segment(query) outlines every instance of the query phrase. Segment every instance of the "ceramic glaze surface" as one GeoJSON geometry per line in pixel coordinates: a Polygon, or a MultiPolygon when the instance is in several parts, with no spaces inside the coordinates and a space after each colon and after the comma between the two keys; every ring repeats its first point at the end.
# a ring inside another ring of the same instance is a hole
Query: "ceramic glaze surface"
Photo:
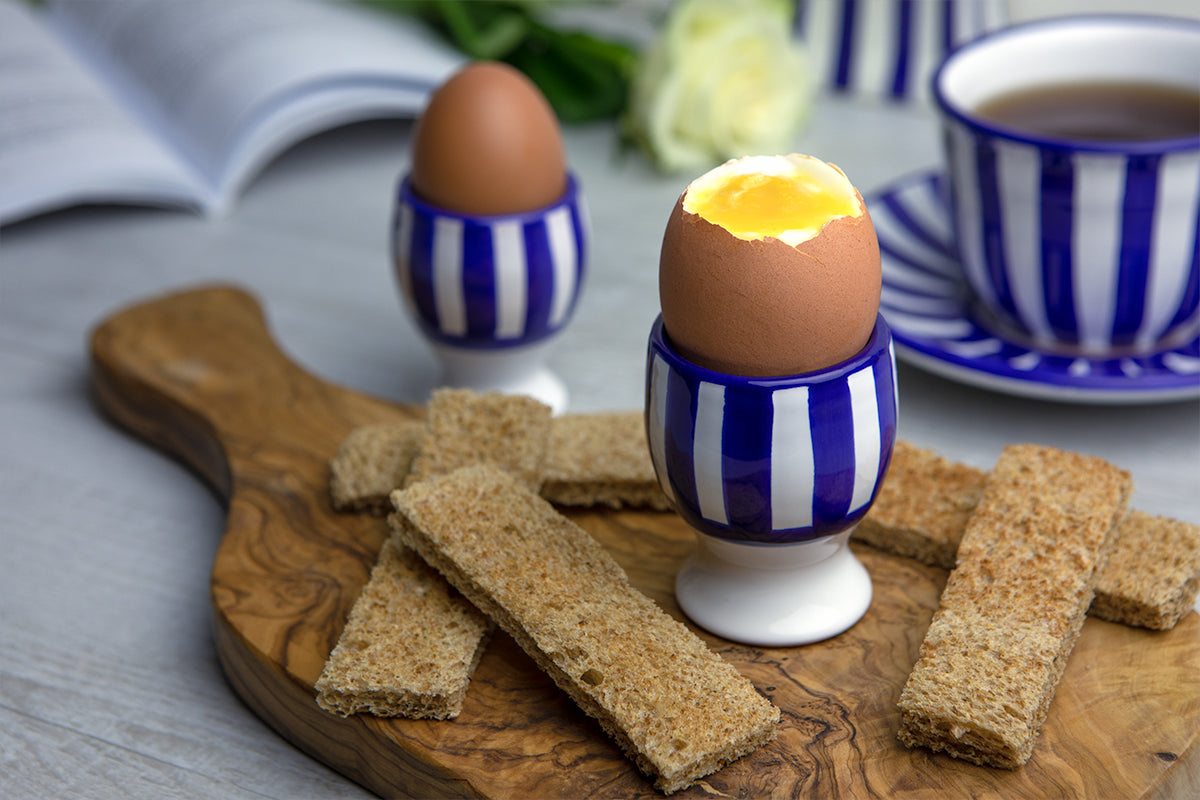
{"type": "Polygon", "coordinates": [[[889,463],[896,432],[897,408],[894,359],[890,330],[880,315],[867,345],[857,356],[821,371],[775,378],[746,378],[707,370],[680,357],[665,335],[661,317],[653,325],[648,346],[646,421],[651,456],[661,485],[687,523],[701,533],[727,541],[788,544],[834,535],[851,528],[867,512],[889,463]]]}
{"type": "Polygon", "coordinates": [[[1010,13],[1005,0],[907,0],[903,2],[879,2],[875,0],[807,0],[796,4],[795,34],[806,42],[816,83],[832,92],[887,98],[893,101],[924,100],[929,96],[929,77],[948,51],[1006,23],[1010,13]]]}
{"type": "Polygon", "coordinates": [[[1059,139],[1003,127],[974,115],[974,107],[986,99],[1032,86],[1104,81],[1191,87],[1200,71],[1200,23],[1162,18],[1083,17],[1023,24],[984,37],[961,48],[937,71],[933,90],[944,121],[956,242],[966,280],[982,306],[1036,347],[1086,355],[1151,352],[1189,340],[1200,330],[1200,134],[1176,139],[1122,142],[1059,139]]]}
{"type": "Polygon", "coordinates": [[[455,213],[434,207],[413,194],[407,177],[400,182],[392,231],[392,249],[402,294],[426,336],[440,345],[480,350],[519,347],[543,341],[561,330],[573,313],[585,273],[589,223],[575,179],[569,175],[567,189],[557,203],[524,214],[484,216],[455,213]]]}
{"type": "Polygon", "coordinates": [[[955,248],[949,213],[947,180],[941,172],[922,171],[901,179],[868,198],[881,249],[883,286],[881,308],[891,326],[899,359],[956,381],[1008,394],[1064,402],[1096,404],[1137,404],[1171,402],[1200,398],[1200,338],[1140,356],[1114,354],[1092,358],[1037,350],[1030,342],[1007,337],[1007,331],[991,329],[966,288],[955,248]]]}

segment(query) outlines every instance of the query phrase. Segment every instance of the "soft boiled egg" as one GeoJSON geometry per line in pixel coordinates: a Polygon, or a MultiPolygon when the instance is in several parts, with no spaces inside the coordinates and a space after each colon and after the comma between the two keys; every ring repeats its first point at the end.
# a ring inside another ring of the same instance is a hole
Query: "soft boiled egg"
{"type": "Polygon", "coordinates": [[[723,373],[754,377],[793,375],[829,367],[854,356],[867,344],[878,314],[881,286],[880,254],[874,228],[861,195],[840,168],[805,154],[749,156],[729,161],[691,182],[681,195],[667,223],[660,258],[659,286],[663,323],[668,339],[681,355],[699,365],[723,373]]]}
{"type": "Polygon", "coordinates": [[[410,179],[413,192],[432,205],[448,211],[478,215],[503,215],[535,210],[559,200],[566,188],[567,176],[561,131],[551,106],[535,84],[517,69],[499,62],[476,61],[456,72],[434,92],[414,131],[412,163],[410,179]]]}

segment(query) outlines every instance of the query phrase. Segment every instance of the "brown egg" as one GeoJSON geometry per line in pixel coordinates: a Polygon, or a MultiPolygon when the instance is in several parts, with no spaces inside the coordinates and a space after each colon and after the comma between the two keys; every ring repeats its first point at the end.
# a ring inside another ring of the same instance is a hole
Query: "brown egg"
{"type": "Polygon", "coordinates": [[[453,75],[433,94],[415,129],[410,180],[415,193],[438,208],[463,213],[491,215],[525,212],[557,201],[566,188],[566,169],[561,132],[552,109],[537,87],[521,72],[500,62],[474,62],[453,75]]]}
{"type": "Polygon", "coordinates": [[[660,259],[660,296],[664,328],[675,349],[694,363],[720,372],[755,377],[789,375],[819,370],[854,356],[866,345],[877,317],[881,286],[880,254],[872,222],[860,195],[839,168],[808,156],[751,156],[730,161],[692,182],[679,199],[667,223],[660,259]]]}

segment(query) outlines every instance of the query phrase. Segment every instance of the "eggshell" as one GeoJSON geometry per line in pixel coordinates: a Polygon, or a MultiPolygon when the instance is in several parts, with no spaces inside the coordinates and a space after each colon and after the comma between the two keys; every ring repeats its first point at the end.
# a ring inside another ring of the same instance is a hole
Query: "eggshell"
{"type": "Polygon", "coordinates": [[[414,192],[431,204],[448,211],[481,215],[496,215],[531,211],[556,201],[566,189],[566,166],[561,131],[550,105],[533,82],[516,69],[498,62],[479,61],[462,68],[434,92],[415,129],[410,180],[414,192]]]}
{"type": "Polygon", "coordinates": [[[833,218],[813,237],[794,246],[773,237],[751,240],[737,238],[721,227],[683,209],[685,192],[677,202],[666,226],[660,259],[660,297],[664,328],[673,346],[684,356],[698,365],[724,373],[756,377],[799,374],[827,367],[854,356],[866,345],[877,317],[881,287],[880,254],[874,228],[861,197],[855,190],[862,215],[833,218]]]}

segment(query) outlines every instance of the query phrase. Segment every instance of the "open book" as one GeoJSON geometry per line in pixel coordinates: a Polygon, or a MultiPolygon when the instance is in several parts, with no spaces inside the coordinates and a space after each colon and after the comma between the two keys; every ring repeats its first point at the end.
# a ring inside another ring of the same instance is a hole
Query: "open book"
{"type": "Polygon", "coordinates": [[[226,208],[258,170],[287,147],[314,133],[358,120],[419,114],[432,90],[461,65],[464,58],[408,19],[376,13],[348,0],[49,0],[41,7],[19,0],[0,0],[0,224],[87,201],[186,206],[214,213],[226,208]]]}

